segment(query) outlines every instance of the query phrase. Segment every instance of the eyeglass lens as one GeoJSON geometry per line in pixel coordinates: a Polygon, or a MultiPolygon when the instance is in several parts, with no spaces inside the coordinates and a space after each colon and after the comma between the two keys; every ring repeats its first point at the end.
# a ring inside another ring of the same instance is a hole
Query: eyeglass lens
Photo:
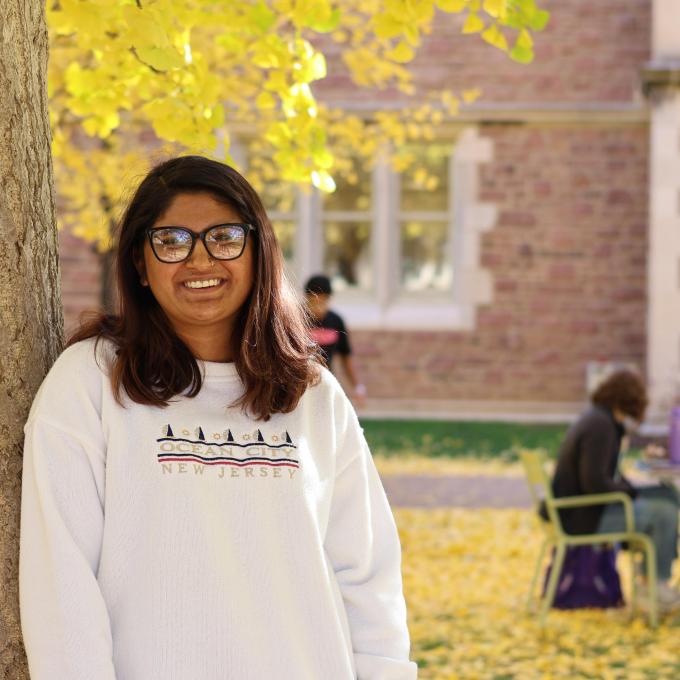
{"type": "MultiPolygon", "coordinates": [[[[210,229],[206,234],[204,242],[210,255],[218,259],[234,259],[240,256],[243,250],[245,241],[245,230],[240,225],[225,225],[210,229]]],[[[187,258],[191,250],[193,238],[190,232],[179,228],[165,228],[154,231],[152,235],[152,244],[157,257],[166,262],[178,262],[187,258]]]]}

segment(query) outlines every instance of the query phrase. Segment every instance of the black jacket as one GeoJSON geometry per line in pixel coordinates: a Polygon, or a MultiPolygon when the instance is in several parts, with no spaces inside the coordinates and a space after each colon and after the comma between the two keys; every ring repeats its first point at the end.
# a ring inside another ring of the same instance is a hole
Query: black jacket
{"type": "MultiPolygon", "coordinates": [[[[592,406],[569,428],[561,445],[552,486],[555,497],[559,497],[622,491],[634,498],[636,491],[627,479],[617,474],[621,442],[624,432],[623,426],[618,423],[609,409],[599,406],[592,406]]],[[[567,533],[576,534],[595,533],[603,510],[602,505],[559,510],[564,529],[567,533]]]]}

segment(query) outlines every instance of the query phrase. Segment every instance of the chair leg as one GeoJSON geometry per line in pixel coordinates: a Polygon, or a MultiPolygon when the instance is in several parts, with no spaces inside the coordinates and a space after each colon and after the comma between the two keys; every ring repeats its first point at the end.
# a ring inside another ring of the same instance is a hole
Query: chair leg
{"type": "Polygon", "coordinates": [[[548,611],[553,603],[564,561],[566,550],[566,545],[562,543],[558,543],[556,547],[549,579],[545,596],[541,605],[540,618],[540,625],[544,626],[548,611]]]}
{"type": "Polygon", "coordinates": [[[532,604],[537,582],[539,578],[546,550],[550,542],[547,537],[542,544],[536,564],[527,599],[527,610],[531,610],[532,604]]]}
{"type": "Polygon", "coordinates": [[[649,610],[650,626],[655,629],[658,625],[658,607],[657,584],[657,576],[656,553],[651,541],[646,541],[643,545],[645,554],[647,577],[649,601],[649,610]]]}
{"type": "Polygon", "coordinates": [[[633,548],[633,546],[629,546],[629,550],[631,566],[631,616],[634,616],[637,610],[637,602],[638,592],[636,574],[636,552],[633,548]]]}

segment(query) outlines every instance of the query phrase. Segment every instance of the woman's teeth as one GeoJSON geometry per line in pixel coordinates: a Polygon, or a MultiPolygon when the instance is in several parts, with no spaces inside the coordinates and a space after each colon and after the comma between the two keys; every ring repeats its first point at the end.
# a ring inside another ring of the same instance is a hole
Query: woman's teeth
{"type": "Polygon", "coordinates": [[[202,288],[213,287],[218,285],[223,281],[220,279],[210,279],[212,280],[196,281],[190,281],[184,282],[184,285],[189,288],[202,288]]]}

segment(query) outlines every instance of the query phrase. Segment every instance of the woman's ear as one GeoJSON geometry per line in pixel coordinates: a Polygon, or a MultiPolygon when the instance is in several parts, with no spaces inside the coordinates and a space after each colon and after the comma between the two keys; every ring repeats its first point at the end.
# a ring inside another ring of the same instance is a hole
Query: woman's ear
{"type": "Polygon", "coordinates": [[[143,286],[148,286],[148,280],[146,274],[146,268],[144,258],[142,253],[137,252],[134,256],[134,264],[140,279],[140,284],[143,286]]]}

